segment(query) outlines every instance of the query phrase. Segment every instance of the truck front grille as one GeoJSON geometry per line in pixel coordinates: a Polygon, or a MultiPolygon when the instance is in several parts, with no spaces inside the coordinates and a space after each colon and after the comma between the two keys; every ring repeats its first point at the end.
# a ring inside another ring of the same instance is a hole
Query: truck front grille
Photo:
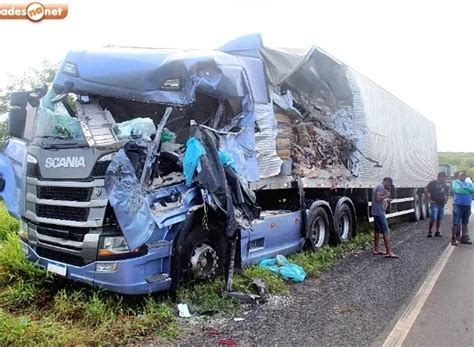
{"type": "Polygon", "coordinates": [[[37,233],[42,235],[74,241],[80,242],[84,242],[84,236],[89,232],[89,228],[62,227],[60,229],[54,226],[54,227],[47,225],[38,225],[36,228],[37,233]]]}
{"type": "Polygon", "coordinates": [[[39,217],[55,219],[84,222],[87,221],[89,213],[89,208],[81,208],[77,207],[61,206],[48,205],[36,204],[36,215],[39,217]]]}
{"type": "Polygon", "coordinates": [[[51,186],[37,186],[37,197],[40,199],[59,200],[68,201],[72,201],[85,202],[90,200],[92,192],[92,188],[61,187],[51,186]]]}
{"type": "Polygon", "coordinates": [[[78,266],[82,266],[87,265],[83,258],[79,256],[61,252],[56,250],[53,250],[39,246],[36,249],[37,254],[41,257],[53,260],[72,265],[78,266]]]}

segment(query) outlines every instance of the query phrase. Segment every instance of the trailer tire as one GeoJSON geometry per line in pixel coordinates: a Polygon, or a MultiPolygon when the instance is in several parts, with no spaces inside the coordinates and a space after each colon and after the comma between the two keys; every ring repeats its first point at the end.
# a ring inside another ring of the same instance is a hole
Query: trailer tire
{"type": "Polygon", "coordinates": [[[421,219],[425,220],[428,216],[428,209],[429,211],[427,199],[425,193],[422,193],[420,196],[420,215],[421,219]]]}
{"type": "Polygon", "coordinates": [[[312,249],[316,251],[328,244],[330,233],[330,224],[328,215],[324,207],[320,206],[315,206],[310,209],[309,214],[309,233],[311,237],[312,249]]]}
{"type": "MultiPolygon", "coordinates": [[[[187,283],[196,281],[211,280],[223,274],[225,267],[225,260],[227,256],[227,244],[224,235],[217,230],[205,231],[201,225],[196,225],[190,232],[185,239],[181,254],[180,253],[181,260],[180,277],[183,283],[187,283]]],[[[208,228],[212,229],[211,224],[208,228]]]]}
{"type": "Polygon", "coordinates": [[[347,203],[343,203],[336,209],[335,214],[335,230],[338,234],[341,241],[344,242],[350,241],[355,233],[354,232],[355,230],[353,211],[347,203]]]}
{"type": "Polygon", "coordinates": [[[414,212],[410,214],[410,221],[412,222],[416,222],[420,221],[421,215],[421,209],[420,198],[418,194],[416,192],[413,197],[414,199],[413,204],[414,212]]]}

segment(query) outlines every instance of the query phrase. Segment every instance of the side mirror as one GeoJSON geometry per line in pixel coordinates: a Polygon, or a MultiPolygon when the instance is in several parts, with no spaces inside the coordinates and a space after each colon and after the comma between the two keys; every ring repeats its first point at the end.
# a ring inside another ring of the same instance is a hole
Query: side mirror
{"type": "Polygon", "coordinates": [[[26,108],[20,108],[16,107],[11,109],[9,113],[8,124],[8,131],[11,136],[19,139],[23,139],[24,135],[24,131],[26,123],[27,117],[27,113],[26,108]]]}

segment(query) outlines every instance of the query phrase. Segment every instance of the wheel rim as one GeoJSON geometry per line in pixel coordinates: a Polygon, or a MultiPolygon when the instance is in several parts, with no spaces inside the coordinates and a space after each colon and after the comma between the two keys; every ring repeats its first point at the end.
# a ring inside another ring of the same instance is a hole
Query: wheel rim
{"type": "Polygon", "coordinates": [[[348,237],[350,230],[350,222],[349,215],[345,212],[340,216],[339,223],[339,234],[341,238],[341,239],[346,240],[348,237]]]}
{"type": "Polygon", "coordinates": [[[314,246],[317,248],[321,248],[324,244],[325,237],[326,231],[326,226],[322,217],[318,217],[314,220],[312,229],[314,246]]]}
{"type": "Polygon", "coordinates": [[[195,247],[191,257],[190,262],[191,269],[195,277],[199,279],[209,279],[216,275],[218,267],[218,262],[219,258],[215,249],[209,245],[205,243],[201,243],[195,247]]]}

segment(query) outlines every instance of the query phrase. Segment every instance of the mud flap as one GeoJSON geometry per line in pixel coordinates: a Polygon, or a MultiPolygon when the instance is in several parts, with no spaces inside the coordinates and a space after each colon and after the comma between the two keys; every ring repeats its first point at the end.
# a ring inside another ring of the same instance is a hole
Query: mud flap
{"type": "Polygon", "coordinates": [[[3,153],[0,153],[0,189],[0,198],[5,201],[5,204],[10,214],[19,219],[23,212],[23,206],[22,189],[24,185],[25,173],[24,169],[26,161],[26,144],[16,140],[10,140],[6,145],[3,153]]]}

